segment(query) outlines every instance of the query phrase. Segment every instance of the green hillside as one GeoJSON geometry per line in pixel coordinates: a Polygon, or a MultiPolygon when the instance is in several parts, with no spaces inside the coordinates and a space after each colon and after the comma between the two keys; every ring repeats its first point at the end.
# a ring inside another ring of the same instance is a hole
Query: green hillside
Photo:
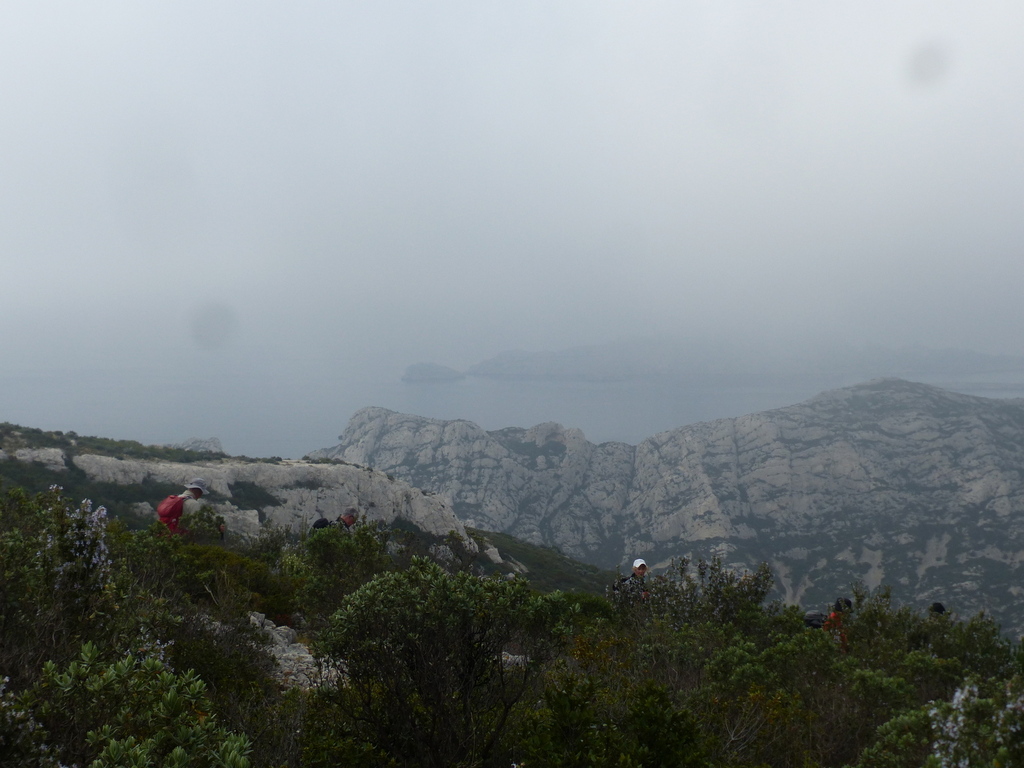
{"type": "Polygon", "coordinates": [[[1024,765],[1024,653],[987,617],[918,612],[893,601],[888,590],[851,587],[851,607],[823,628],[806,627],[798,609],[765,602],[773,581],[766,565],[751,573],[733,573],[717,562],[684,563],[617,598],[542,590],[561,582],[577,590],[607,580],[552,552],[475,531],[536,571],[537,587],[525,578],[480,575],[475,560],[454,541],[427,541],[413,531],[360,525],[351,533],[333,527],[294,539],[269,528],[256,540],[227,545],[204,537],[210,521],[190,520],[193,537],[169,536],[158,523],[137,532],[54,489],[35,495],[11,488],[0,498],[0,764],[14,766],[324,768],[342,765],[506,768],[553,766],[670,766],[916,768],[949,765],[1012,766],[1024,765]],[[323,664],[321,683],[298,685],[277,668],[282,643],[311,648],[323,664]],[[272,641],[249,620],[253,610],[298,633],[272,641]]]}
{"type": "Polygon", "coordinates": [[[542,592],[558,590],[604,595],[616,577],[615,573],[573,559],[551,548],[532,545],[508,534],[470,529],[471,534],[479,543],[488,542],[494,545],[505,560],[510,558],[526,567],[525,576],[534,588],[542,592]]]}
{"type": "Polygon", "coordinates": [[[205,451],[199,452],[163,446],[149,446],[133,441],[90,436],[81,436],[74,432],[48,431],[2,422],[0,426],[0,449],[10,454],[20,448],[60,448],[69,456],[81,453],[91,453],[119,458],[156,459],[185,463],[223,458],[225,454],[205,451]]]}
{"type": "MultiPolygon", "coordinates": [[[[503,534],[471,529],[478,553],[454,536],[432,536],[409,522],[294,534],[267,526],[256,539],[219,541],[216,520],[207,512],[187,521],[190,536],[170,536],[160,524],[132,517],[131,504],[178,489],[92,483],[70,463],[60,471],[36,462],[5,460],[0,469],[0,764],[15,766],[322,768],[339,765],[507,768],[635,765],[752,768],[933,768],[946,765],[1024,766],[1024,651],[989,617],[918,611],[893,600],[889,589],[850,585],[851,608],[821,628],[807,627],[798,608],[767,601],[774,582],[766,564],[753,572],[731,572],[718,561],[686,563],[612,598],[605,593],[616,575],[503,534]],[[320,685],[298,684],[282,670],[281,643],[317,655],[323,675],[320,685]],[[252,625],[252,611],[268,617],[293,635],[275,640],[252,625]],[[505,562],[495,565],[482,550],[496,547],[505,562]]],[[[183,460],[176,450],[31,429],[0,424],[0,447],[10,457],[23,447],[183,460]]],[[[253,503],[274,504],[259,488],[238,487],[253,503]]]]}

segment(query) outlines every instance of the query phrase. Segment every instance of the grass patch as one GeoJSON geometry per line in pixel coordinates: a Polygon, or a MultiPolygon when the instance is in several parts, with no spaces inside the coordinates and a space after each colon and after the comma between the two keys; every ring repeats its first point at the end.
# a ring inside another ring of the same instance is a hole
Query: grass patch
{"type": "Polygon", "coordinates": [[[580,592],[604,596],[607,588],[615,580],[615,573],[573,559],[551,548],[533,545],[507,534],[473,529],[467,529],[476,541],[482,545],[488,543],[493,544],[503,556],[511,558],[523,564],[528,570],[526,577],[534,588],[545,593],[557,590],[568,592],[580,592]]]}

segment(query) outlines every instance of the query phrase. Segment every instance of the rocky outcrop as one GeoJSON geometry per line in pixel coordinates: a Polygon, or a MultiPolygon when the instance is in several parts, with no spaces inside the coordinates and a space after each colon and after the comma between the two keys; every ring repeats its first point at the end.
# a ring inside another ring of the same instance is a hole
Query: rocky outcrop
{"type": "MultiPolygon", "coordinates": [[[[40,464],[52,471],[63,472],[67,470],[64,453],[59,448],[21,448],[14,451],[13,459],[23,462],[35,462],[40,464]]],[[[0,460],[8,457],[0,451],[0,460]]]]}
{"type": "Polygon", "coordinates": [[[250,612],[249,617],[250,623],[258,629],[267,641],[267,650],[276,662],[274,677],[283,687],[298,687],[308,689],[329,685],[337,680],[338,671],[334,666],[321,664],[310,652],[307,646],[300,642],[296,630],[288,626],[278,626],[262,613],[250,612]]]}
{"type": "MultiPolygon", "coordinates": [[[[334,520],[346,509],[355,507],[361,518],[390,525],[401,519],[432,536],[444,537],[453,532],[463,539],[468,550],[476,551],[476,545],[444,498],[422,491],[383,472],[349,464],[296,461],[255,461],[229,458],[186,463],[156,460],[121,458],[90,453],[67,454],[59,448],[21,448],[0,458],[41,464],[52,472],[67,473],[72,467],[93,482],[137,487],[140,499],[131,506],[136,514],[155,516],[155,506],[161,499],[144,496],[148,487],[181,488],[194,477],[204,477],[212,493],[201,501],[223,516],[232,535],[255,535],[265,523],[296,530],[306,530],[319,516],[334,520]]],[[[97,504],[105,503],[102,498],[95,498],[97,504]]]]}
{"type": "Polygon", "coordinates": [[[899,598],[925,605],[937,599],[962,612],[993,610],[1014,633],[1024,632],[1020,567],[1024,560],[1024,401],[976,398],[894,378],[828,392],[801,404],[762,413],[687,426],[656,435],[635,446],[618,443],[590,444],[579,431],[552,424],[487,432],[471,422],[427,419],[374,408],[361,410],[351,420],[338,445],[311,455],[372,465],[446,497],[466,524],[509,533],[608,568],[638,556],[663,566],[676,556],[720,555],[731,565],[747,568],[766,560],[773,568],[780,597],[797,604],[820,605],[849,590],[850,582],[891,586],[899,598]]]}
{"type": "Polygon", "coordinates": [[[620,514],[626,503],[635,449],[622,443],[608,443],[598,446],[587,442],[582,432],[548,422],[528,429],[511,428],[489,433],[469,421],[442,421],[401,414],[378,408],[366,408],[355,414],[336,448],[315,452],[309,456],[355,461],[357,456],[401,477],[415,485],[447,496],[467,526],[509,533],[534,544],[556,545],[576,556],[605,563],[618,559],[620,514]]]}

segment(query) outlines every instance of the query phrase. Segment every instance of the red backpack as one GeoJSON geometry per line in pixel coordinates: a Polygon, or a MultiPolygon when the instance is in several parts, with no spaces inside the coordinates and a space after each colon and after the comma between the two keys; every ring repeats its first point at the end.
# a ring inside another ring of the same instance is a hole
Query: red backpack
{"type": "Polygon", "coordinates": [[[178,521],[182,515],[185,498],[178,495],[169,495],[157,506],[157,512],[160,522],[164,523],[171,533],[178,533],[178,521]]]}

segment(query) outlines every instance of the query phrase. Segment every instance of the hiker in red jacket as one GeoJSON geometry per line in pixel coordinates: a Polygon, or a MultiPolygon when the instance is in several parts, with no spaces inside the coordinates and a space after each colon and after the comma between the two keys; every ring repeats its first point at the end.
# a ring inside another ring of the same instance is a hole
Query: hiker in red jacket
{"type": "Polygon", "coordinates": [[[838,644],[841,652],[848,653],[848,645],[846,633],[843,627],[843,623],[844,615],[853,609],[852,603],[849,598],[841,597],[835,601],[834,608],[825,621],[823,628],[831,634],[838,644]]]}
{"type": "Polygon", "coordinates": [[[165,523],[170,534],[185,534],[186,530],[179,528],[179,521],[184,513],[193,513],[200,509],[199,499],[208,492],[205,480],[196,477],[186,486],[186,490],[181,494],[168,496],[158,505],[157,512],[160,522],[165,523]]]}

